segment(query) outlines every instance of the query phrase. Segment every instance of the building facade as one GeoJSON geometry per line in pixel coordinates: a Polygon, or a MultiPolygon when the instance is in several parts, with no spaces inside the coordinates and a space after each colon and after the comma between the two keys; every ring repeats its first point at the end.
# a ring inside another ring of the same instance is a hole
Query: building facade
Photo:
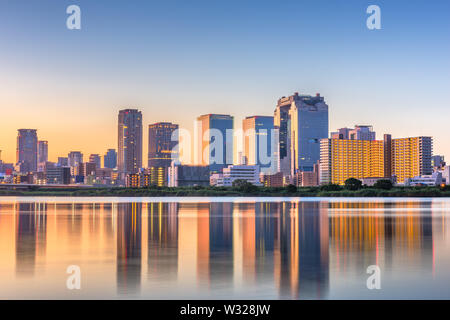
{"type": "Polygon", "coordinates": [[[328,137],[329,128],[328,119],[328,106],[325,102],[324,98],[317,94],[316,96],[302,95],[296,93],[292,96],[288,97],[284,97],[279,100],[275,111],[274,122],[275,127],[279,129],[279,170],[285,174],[293,176],[297,171],[313,171],[314,165],[320,158],[320,140],[328,137]]]}
{"type": "Polygon", "coordinates": [[[172,161],[178,161],[178,153],[176,148],[178,143],[178,125],[176,124],[165,122],[161,122],[149,125],[148,158],[148,167],[170,167],[172,161]]]}
{"type": "Polygon", "coordinates": [[[45,164],[48,160],[48,141],[38,141],[38,171],[44,171],[45,165],[45,164]]]}
{"type": "Polygon", "coordinates": [[[119,110],[118,121],[118,172],[122,175],[137,173],[142,166],[142,113],[136,109],[125,109],[120,111],[119,110]]]}
{"type": "Polygon", "coordinates": [[[278,135],[274,128],[274,117],[266,116],[251,116],[243,119],[243,132],[244,136],[243,141],[243,149],[246,162],[245,164],[252,165],[258,165],[262,173],[276,173],[278,169],[278,149],[273,147],[277,146],[278,135]]]}
{"type": "Polygon", "coordinates": [[[173,162],[171,167],[168,168],[168,187],[179,187],[202,186],[210,186],[210,170],[209,166],[199,166],[183,165],[173,162]]]}
{"type": "Polygon", "coordinates": [[[347,179],[352,178],[361,179],[371,177],[383,177],[385,172],[384,169],[384,142],[376,140],[372,141],[368,140],[354,140],[332,139],[321,139],[320,174],[320,184],[336,184],[343,185],[347,179]]]}
{"type": "Polygon", "coordinates": [[[231,115],[210,114],[197,117],[197,135],[195,161],[198,164],[202,166],[209,166],[212,172],[219,172],[228,165],[233,163],[233,157],[234,153],[233,146],[233,135],[234,119],[231,115]]]}
{"type": "Polygon", "coordinates": [[[105,155],[104,156],[104,167],[106,168],[113,169],[117,167],[117,153],[115,149],[108,149],[105,155]]]}
{"type": "Polygon", "coordinates": [[[83,163],[83,154],[79,151],[71,151],[68,155],[68,166],[72,168],[76,168],[77,167],[82,163],[83,163]]]}
{"type": "Polygon", "coordinates": [[[89,157],[89,163],[94,163],[96,167],[96,168],[100,169],[101,167],[101,158],[99,154],[91,154],[89,157]]]}
{"type": "Polygon", "coordinates": [[[361,179],[367,178],[390,179],[395,177],[395,181],[399,184],[404,184],[413,177],[431,175],[432,171],[431,157],[432,151],[432,137],[421,137],[392,139],[390,135],[386,134],[383,140],[356,140],[334,139],[321,139],[320,171],[320,184],[327,184],[331,183],[343,185],[346,179],[352,178],[361,179]]]}
{"type": "Polygon", "coordinates": [[[331,138],[333,139],[356,140],[376,140],[376,132],[373,131],[373,127],[368,125],[356,125],[354,129],[348,128],[342,128],[337,130],[337,132],[332,132],[331,134],[331,138]]]}
{"type": "Polygon", "coordinates": [[[391,176],[396,176],[398,183],[402,184],[406,183],[407,179],[418,176],[431,175],[433,172],[431,159],[433,147],[432,146],[432,137],[411,137],[409,138],[392,139],[391,154],[391,167],[392,169],[391,176]]]}
{"type": "Polygon", "coordinates": [[[259,166],[255,165],[231,165],[223,169],[223,173],[215,173],[211,175],[210,180],[210,184],[214,186],[232,186],[236,180],[243,180],[248,182],[254,185],[261,186],[260,177],[260,171],[259,166]]]}
{"type": "Polygon", "coordinates": [[[38,146],[37,129],[18,129],[16,156],[17,162],[20,172],[33,172],[37,171],[38,157],[38,146]]]}

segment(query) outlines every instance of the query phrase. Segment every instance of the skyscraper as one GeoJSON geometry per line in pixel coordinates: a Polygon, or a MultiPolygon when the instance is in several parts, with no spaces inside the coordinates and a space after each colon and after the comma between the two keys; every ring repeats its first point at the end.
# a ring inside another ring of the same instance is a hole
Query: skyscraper
{"type": "Polygon", "coordinates": [[[296,93],[292,96],[288,97],[283,97],[279,100],[275,111],[274,124],[279,130],[280,169],[284,174],[293,175],[298,171],[313,171],[314,165],[320,158],[320,140],[328,137],[328,106],[325,102],[323,97],[318,94],[316,96],[302,95],[296,93]]]}
{"type": "Polygon", "coordinates": [[[48,160],[48,141],[38,141],[38,165],[39,171],[43,171],[43,170],[45,167],[45,165],[48,160]]]}
{"type": "Polygon", "coordinates": [[[104,156],[104,167],[107,168],[113,169],[116,168],[117,164],[117,152],[114,150],[116,149],[108,149],[106,154],[104,156]]]}
{"type": "Polygon", "coordinates": [[[198,139],[196,149],[196,157],[199,164],[209,166],[212,172],[218,172],[230,164],[233,164],[233,131],[234,119],[231,115],[210,114],[197,117],[197,129],[198,139]]]}
{"type": "Polygon", "coordinates": [[[17,160],[17,164],[20,168],[20,172],[28,172],[37,171],[38,156],[37,145],[38,144],[37,131],[36,129],[18,129],[17,145],[16,156],[17,160]]]}
{"type": "Polygon", "coordinates": [[[148,157],[148,167],[170,167],[172,160],[178,159],[178,152],[174,149],[177,145],[178,138],[172,140],[172,136],[177,129],[178,131],[178,126],[179,125],[165,122],[162,122],[149,125],[148,157]]]}
{"type": "Polygon", "coordinates": [[[259,165],[261,172],[265,173],[270,172],[274,173],[278,170],[277,161],[279,150],[274,149],[276,136],[274,128],[274,117],[266,116],[251,116],[243,119],[243,129],[244,133],[243,150],[247,165],[259,165]]]}
{"type": "Polygon", "coordinates": [[[123,180],[125,174],[132,173],[137,173],[142,166],[142,113],[136,109],[125,109],[120,111],[119,110],[118,121],[118,168],[123,180]]]}

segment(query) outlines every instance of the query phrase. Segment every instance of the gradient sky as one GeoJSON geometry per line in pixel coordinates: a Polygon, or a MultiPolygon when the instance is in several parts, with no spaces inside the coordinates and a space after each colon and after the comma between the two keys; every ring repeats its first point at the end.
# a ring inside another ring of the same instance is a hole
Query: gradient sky
{"type": "Polygon", "coordinates": [[[91,153],[104,153],[107,148],[117,148],[117,113],[121,108],[135,107],[143,111],[144,127],[144,164],[147,164],[147,124],[160,121],[172,121],[191,130],[196,116],[207,113],[227,113],[235,116],[235,127],[241,127],[242,118],[249,115],[272,115],[278,98],[298,92],[306,94],[322,93],[330,108],[330,129],[358,124],[372,124],[380,139],[383,133],[392,133],[394,137],[429,135],[435,137],[434,154],[445,154],[450,161],[449,121],[450,117],[450,1],[401,0],[391,1],[336,0],[286,1],[241,1],[57,0],[0,0],[0,146],[3,161],[15,162],[17,128],[36,128],[40,139],[49,141],[50,161],[73,150],[80,150],[87,156],[91,153]],[[366,8],[371,4],[380,5],[382,14],[382,30],[369,31],[366,27],[366,8]],[[82,30],[74,31],[66,28],[66,7],[72,4],[80,5],[82,13],[82,30]]]}

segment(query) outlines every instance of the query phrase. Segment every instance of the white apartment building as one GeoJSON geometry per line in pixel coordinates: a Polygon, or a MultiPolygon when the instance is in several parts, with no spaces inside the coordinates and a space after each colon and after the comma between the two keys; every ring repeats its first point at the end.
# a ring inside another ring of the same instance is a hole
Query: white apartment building
{"type": "Polygon", "coordinates": [[[438,186],[442,184],[442,173],[440,172],[435,172],[431,175],[423,175],[408,179],[406,183],[407,186],[417,186],[421,185],[426,186],[438,186]]]}
{"type": "Polygon", "coordinates": [[[255,165],[231,165],[226,168],[224,168],[222,173],[216,173],[211,175],[210,180],[210,184],[214,186],[232,186],[234,181],[239,180],[244,180],[254,185],[260,186],[262,185],[259,178],[260,174],[260,170],[259,166],[255,165]]]}

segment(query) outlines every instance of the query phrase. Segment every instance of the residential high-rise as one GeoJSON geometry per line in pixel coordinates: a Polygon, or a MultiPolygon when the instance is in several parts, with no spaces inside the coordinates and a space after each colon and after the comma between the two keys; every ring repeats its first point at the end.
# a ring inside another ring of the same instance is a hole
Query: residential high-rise
{"type": "Polygon", "coordinates": [[[313,171],[314,165],[320,158],[320,140],[328,137],[328,106],[325,102],[323,97],[318,94],[316,96],[302,95],[296,93],[292,96],[288,97],[283,97],[279,100],[275,111],[274,124],[279,130],[279,155],[280,159],[279,170],[285,174],[293,176],[297,171],[313,171]]]}
{"type": "Polygon", "coordinates": [[[71,151],[68,155],[68,166],[74,168],[78,166],[79,166],[80,163],[83,163],[83,154],[79,151],[71,151]]]}
{"type": "Polygon", "coordinates": [[[178,125],[176,124],[165,122],[160,122],[153,124],[149,125],[148,157],[148,167],[151,168],[162,167],[166,168],[170,167],[172,160],[178,160],[178,153],[175,149],[178,143],[178,125]],[[173,134],[177,135],[176,139],[172,139],[173,134]]]}
{"type": "Polygon", "coordinates": [[[95,167],[99,169],[101,168],[101,158],[99,154],[91,154],[89,158],[89,163],[93,163],[97,166],[95,167]]]}
{"type": "Polygon", "coordinates": [[[408,179],[421,176],[432,174],[432,166],[431,162],[432,148],[432,137],[420,137],[392,139],[390,135],[386,134],[383,140],[357,140],[335,139],[321,139],[321,145],[320,168],[320,184],[344,184],[345,180],[351,178],[362,179],[372,178],[389,179],[394,178],[400,184],[406,183],[408,179]]]}
{"type": "Polygon", "coordinates": [[[218,172],[230,164],[233,164],[233,138],[234,140],[233,133],[234,119],[231,115],[212,114],[208,114],[197,117],[198,142],[197,140],[196,153],[197,163],[204,166],[209,166],[212,172],[218,172]]]}
{"type": "Polygon", "coordinates": [[[433,173],[433,169],[431,160],[433,147],[431,137],[425,137],[412,137],[408,138],[392,139],[391,155],[392,167],[391,175],[396,177],[398,182],[403,184],[408,179],[424,175],[430,175],[433,173]]]}
{"type": "Polygon", "coordinates": [[[19,129],[18,131],[16,156],[17,160],[17,164],[20,168],[20,172],[32,172],[37,171],[38,156],[37,143],[38,145],[37,130],[35,129],[19,129]]]}
{"type": "Polygon", "coordinates": [[[384,168],[384,142],[377,140],[355,140],[333,139],[321,139],[320,171],[320,184],[338,184],[343,185],[346,180],[350,178],[362,179],[367,178],[383,177],[385,173],[384,168]]]}
{"type": "MultiPolygon", "coordinates": [[[[39,169],[43,169],[45,166],[45,164],[48,160],[48,141],[38,141],[38,165],[39,169]]],[[[38,170],[41,171],[43,170],[38,170]]]]}
{"type": "Polygon", "coordinates": [[[278,150],[274,147],[278,138],[277,131],[274,130],[274,118],[269,116],[251,116],[243,119],[243,130],[244,134],[243,147],[244,155],[246,160],[246,164],[251,165],[258,165],[262,173],[275,173],[278,169],[278,150]]]}
{"type": "Polygon", "coordinates": [[[104,167],[107,168],[113,169],[116,168],[117,164],[117,152],[114,150],[116,149],[108,149],[105,155],[104,156],[104,167]]]}
{"type": "Polygon", "coordinates": [[[142,113],[136,109],[125,109],[119,111],[118,120],[118,169],[123,178],[125,174],[133,173],[137,173],[142,166],[142,113]]]}

